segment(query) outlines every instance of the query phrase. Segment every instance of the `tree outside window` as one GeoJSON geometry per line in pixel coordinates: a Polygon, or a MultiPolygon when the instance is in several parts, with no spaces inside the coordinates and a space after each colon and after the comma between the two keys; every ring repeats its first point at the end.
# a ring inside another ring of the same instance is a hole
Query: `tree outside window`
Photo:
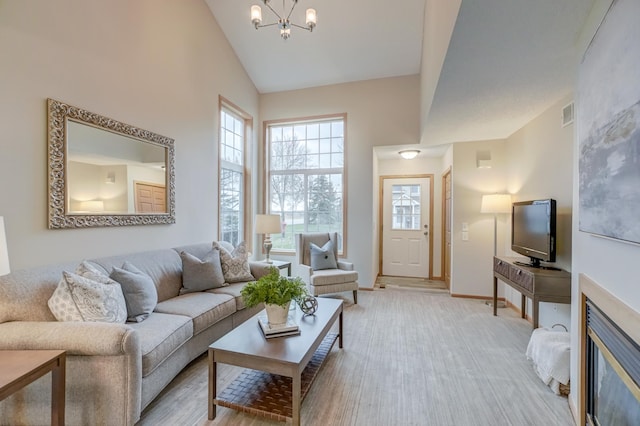
{"type": "Polygon", "coordinates": [[[269,176],[269,212],[281,216],[282,226],[280,235],[272,235],[273,250],[295,251],[294,234],[304,232],[338,232],[342,238],[344,231],[343,213],[344,177],[344,128],[345,118],[341,116],[335,118],[279,124],[268,124],[267,129],[269,176]]]}

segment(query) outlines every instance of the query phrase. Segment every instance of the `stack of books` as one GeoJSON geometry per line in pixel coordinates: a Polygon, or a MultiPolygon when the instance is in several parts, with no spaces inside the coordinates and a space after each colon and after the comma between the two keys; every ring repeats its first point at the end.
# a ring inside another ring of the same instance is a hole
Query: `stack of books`
{"type": "Polygon", "coordinates": [[[300,331],[299,327],[293,320],[291,316],[289,316],[286,323],[281,325],[274,326],[270,325],[266,316],[267,315],[258,317],[258,321],[260,328],[267,339],[271,338],[295,335],[299,335],[300,331]]]}

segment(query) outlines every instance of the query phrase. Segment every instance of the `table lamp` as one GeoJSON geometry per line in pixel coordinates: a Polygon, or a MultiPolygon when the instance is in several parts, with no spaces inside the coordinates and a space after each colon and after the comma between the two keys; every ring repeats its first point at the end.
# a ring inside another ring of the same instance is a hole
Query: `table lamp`
{"type": "Polygon", "coordinates": [[[266,214],[258,214],[255,218],[255,232],[258,234],[265,234],[263,245],[266,253],[266,263],[273,263],[270,259],[270,251],[272,247],[271,234],[281,232],[281,222],[280,215],[266,214]]]}

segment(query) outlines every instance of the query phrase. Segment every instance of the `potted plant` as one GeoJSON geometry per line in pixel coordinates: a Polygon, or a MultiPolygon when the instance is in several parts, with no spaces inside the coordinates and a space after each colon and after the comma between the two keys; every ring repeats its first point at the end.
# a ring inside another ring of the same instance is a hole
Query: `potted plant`
{"type": "Polygon", "coordinates": [[[242,296],[246,307],[250,308],[264,302],[268,320],[271,325],[286,324],[290,304],[292,300],[298,301],[308,294],[303,280],[299,277],[294,278],[281,276],[278,268],[272,266],[269,269],[269,273],[263,276],[256,281],[248,282],[241,291],[242,296]]]}

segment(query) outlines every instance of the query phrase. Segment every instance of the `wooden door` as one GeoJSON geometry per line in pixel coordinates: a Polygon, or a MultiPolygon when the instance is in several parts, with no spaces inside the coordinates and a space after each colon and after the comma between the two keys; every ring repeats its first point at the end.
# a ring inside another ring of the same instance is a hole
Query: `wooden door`
{"type": "Polygon", "coordinates": [[[166,188],[164,185],[140,182],[135,182],[135,199],[136,213],[167,213],[166,204],[166,188]]]}

